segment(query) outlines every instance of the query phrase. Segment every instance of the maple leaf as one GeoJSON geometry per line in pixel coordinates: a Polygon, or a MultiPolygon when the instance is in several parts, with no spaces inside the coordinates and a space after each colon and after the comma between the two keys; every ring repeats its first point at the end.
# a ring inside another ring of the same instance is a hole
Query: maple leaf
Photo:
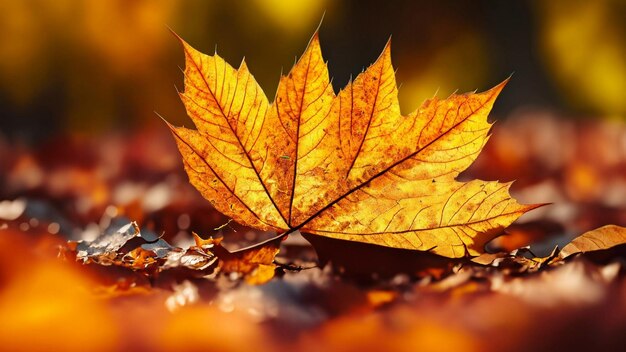
{"type": "Polygon", "coordinates": [[[538,205],[519,205],[508,193],[510,183],[475,180],[460,183],[455,178],[473,162],[487,141],[491,125],[487,120],[487,115],[506,81],[484,93],[453,95],[446,99],[433,98],[405,117],[400,112],[389,42],[378,59],[338,94],[334,94],[316,31],[304,53],[287,75],[281,77],[275,99],[271,104],[243,61],[237,70],[216,54],[212,56],[201,53],[179,38],[185,51],[184,92],[178,93],[197,129],[169,126],[174,135],[190,181],[217,210],[247,226],[290,233],[297,230],[316,235],[389,247],[424,251],[455,258],[482,253],[485,244],[521,215],[538,205]]]}

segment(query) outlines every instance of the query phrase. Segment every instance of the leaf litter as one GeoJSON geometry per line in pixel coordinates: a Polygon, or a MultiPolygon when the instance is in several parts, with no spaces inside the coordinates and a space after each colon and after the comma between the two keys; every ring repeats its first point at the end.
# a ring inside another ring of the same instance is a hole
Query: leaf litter
{"type": "MultiPolygon", "coordinates": [[[[175,236],[181,229],[146,223],[156,216],[146,212],[136,223],[124,218],[124,206],[113,212],[102,207],[102,217],[91,221],[104,225],[81,244],[84,258],[76,261],[79,245],[75,240],[65,244],[65,238],[81,239],[65,225],[59,233],[49,233],[49,222],[64,223],[64,218],[39,216],[37,224],[29,220],[35,214],[53,213],[37,210],[48,205],[29,199],[17,219],[4,222],[0,243],[3,291],[0,313],[15,323],[3,332],[2,340],[11,346],[35,332],[48,342],[71,347],[71,341],[81,341],[77,333],[110,350],[136,348],[191,350],[204,344],[244,351],[252,342],[260,350],[291,349],[312,350],[312,345],[340,351],[347,342],[354,349],[361,347],[394,349],[394,341],[401,341],[405,348],[426,348],[444,340],[449,347],[462,346],[464,350],[501,350],[524,345],[530,338],[537,349],[562,347],[562,335],[572,336],[565,346],[591,346],[577,337],[594,333],[607,337],[597,346],[609,348],[618,344],[621,334],[611,334],[625,325],[626,306],[621,298],[626,292],[623,255],[617,242],[602,249],[560,257],[558,253],[537,257],[531,249],[497,252],[442,266],[416,266],[418,270],[386,275],[358,272],[354,274],[339,266],[385,268],[390,265],[384,257],[366,256],[362,259],[317,266],[315,252],[295,235],[281,242],[272,279],[261,285],[249,285],[244,275],[217,271],[219,254],[211,244],[210,236],[236,237],[230,243],[244,243],[250,231],[235,224],[214,231],[229,220],[221,218],[202,226],[205,239],[196,243],[189,232],[186,242],[175,236]],[[52,319],[39,321],[37,326],[19,323],[26,308],[65,307],[68,301],[80,311],[66,308],[52,319]],[[99,322],[82,319],[82,325],[60,331],[54,327],[68,314],[79,316],[88,315],[99,322]],[[74,292],[64,292],[66,285],[84,288],[74,292]],[[138,247],[147,250],[150,255],[139,256],[138,247]],[[194,328],[201,332],[189,338],[189,330],[194,328]],[[43,282],[51,269],[52,280],[43,282]],[[58,260],[59,248],[65,260],[58,260]],[[394,329],[385,322],[395,321],[394,329]],[[356,340],[345,336],[361,336],[356,340]]],[[[181,212],[193,213],[204,201],[185,202],[187,191],[177,191],[173,201],[180,205],[153,213],[176,222],[181,212]]],[[[168,183],[173,190],[185,184],[168,183]]],[[[345,253],[327,258],[350,257],[345,253]]],[[[201,214],[215,214],[210,208],[201,214]]],[[[343,251],[330,245],[328,250],[343,251]]]]}

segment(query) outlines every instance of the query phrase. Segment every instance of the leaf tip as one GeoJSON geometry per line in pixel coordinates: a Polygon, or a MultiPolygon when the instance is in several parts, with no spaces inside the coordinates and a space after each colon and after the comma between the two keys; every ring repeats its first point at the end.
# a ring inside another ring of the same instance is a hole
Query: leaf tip
{"type": "Polygon", "coordinates": [[[520,216],[533,210],[546,206],[552,205],[554,203],[538,203],[534,204],[521,204],[521,208],[519,214],[521,215],[520,216]]]}
{"type": "Polygon", "coordinates": [[[552,205],[554,203],[550,202],[545,202],[547,203],[542,203],[532,204],[524,205],[527,207],[527,211],[529,211],[540,208],[546,206],[552,205]]]}
{"type": "Polygon", "coordinates": [[[248,68],[245,57],[245,55],[242,59],[238,69],[240,71],[242,70],[246,72],[249,71],[248,68]]]}
{"type": "Polygon", "coordinates": [[[305,55],[309,50],[315,49],[317,49],[320,47],[319,34],[319,29],[317,29],[314,33],[309,41],[309,42],[305,51],[305,55]]]}
{"type": "Polygon", "coordinates": [[[153,112],[169,127],[172,131],[174,128],[174,126],[170,123],[161,115],[156,111],[153,112]]]}
{"type": "Polygon", "coordinates": [[[180,40],[182,40],[182,38],[168,25],[166,25],[167,30],[175,37],[180,40]]]}
{"type": "Polygon", "coordinates": [[[325,10],[322,14],[322,15],[317,27],[316,27],[313,37],[318,36],[320,30],[324,20],[326,13],[326,11],[325,10]]]}
{"type": "Polygon", "coordinates": [[[369,70],[374,67],[381,67],[384,69],[392,69],[391,60],[391,36],[390,36],[383,49],[381,53],[378,57],[373,64],[371,64],[366,70],[365,67],[361,73],[367,72],[369,70]]]}
{"type": "Polygon", "coordinates": [[[391,56],[391,45],[392,37],[390,36],[387,41],[380,56],[382,58],[390,58],[391,56]]]}
{"type": "Polygon", "coordinates": [[[495,96],[497,96],[501,92],[511,79],[512,77],[512,73],[511,75],[498,84],[494,87],[487,91],[495,96]]]}
{"type": "Polygon", "coordinates": [[[488,90],[484,91],[480,93],[473,92],[472,95],[476,95],[482,97],[482,100],[483,98],[485,102],[490,102],[490,104],[493,104],[501,92],[511,79],[511,75],[504,80],[495,86],[488,90]]]}
{"type": "Polygon", "coordinates": [[[190,45],[177,33],[171,27],[167,26],[166,27],[173,36],[180,42],[183,47],[184,48],[185,48],[190,45]]]}
{"type": "Polygon", "coordinates": [[[389,37],[385,45],[384,50],[388,50],[390,51],[391,49],[392,35],[389,35],[389,37]]]}

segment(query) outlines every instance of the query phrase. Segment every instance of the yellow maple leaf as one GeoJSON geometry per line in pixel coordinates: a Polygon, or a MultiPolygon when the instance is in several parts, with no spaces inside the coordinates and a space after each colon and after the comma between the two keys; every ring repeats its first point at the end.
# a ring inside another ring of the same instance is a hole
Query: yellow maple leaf
{"type": "Polygon", "coordinates": [[[317,235],[390,247],[426,251],[454,258],[482,253],[485,244],[522,214],[537,206],[518,204],[508,193],[510,184],[477,180],[461,182],[454,179],[473,162],[487,141],[491,124],[487,122],[487,115],[506,81],[484,93],[455,95],[443,100],[436,98],[427,101],[416,111],[406,116],[400,113],[389,42],[378,60],[336,95],[333,91],[316,32],[302,56],[288,74],[280,79],[275,101],[271,104],[243,61],[238,69],[233,68],[220,57],[202,54],[181,39],[186,58],[185,89],[180,96],[197,129],[170,126],[182,155],[190,181],[219,211],[245,225],[265,230],[271,229],[288,233],[298,230],[317,235]]]}

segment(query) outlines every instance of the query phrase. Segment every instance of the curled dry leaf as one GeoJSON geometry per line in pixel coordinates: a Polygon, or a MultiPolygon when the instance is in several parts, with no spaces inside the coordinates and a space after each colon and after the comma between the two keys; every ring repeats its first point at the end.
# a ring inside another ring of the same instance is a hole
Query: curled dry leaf
{"type": "MultiPolygon", "coordinates": [[[[557,266],[563,264],[563,259],[567,258],[576,254],[592,253],[601,254],[607,254],[601,252],[606,252],[622,246],[626,244],[626,228],[614,225],[608,225],[589,231],[579,236],[574,239],[559,251],[558,246],[554,248],[550,255],[546,257],[535,257],[528,247],[523,247],[508,253],[503,252],[493,253],[486,253],[471,259],[470,262],[478,265],[498,267],[517,267],[516,272],[534,272],[549,267],[557,266]]],[[[615,258],[615,252],[608,254],[609,260],[615,258]]],[[[595,259],[602,259],[601,256],[595,259]]]]}
{"type": "MultiPolygon", "coordinates": [[[[85,263],[89,261],[93,261],[101,264],[108,265],[112,264],[118,257],[118,251],[132,239],[141,236],[139,227],[136,222],[131,222],[112,231],[108,231],[94,240],[86,242],[79,242],[76,246],[76,259],[81,260],[85,263]]],[[[139,255],[138,251],[135,255],[139,255]]]]}
{"type": "Polygon", "coordinates": [[[261,244],[231,252],[221,245],[221,239],[210,238],[205,240],[194,233],[195,245],[185,249],[173,246],[163,239],[154,237],[150,232],[142,233],[136,222],[131,222],[120,227],[111,229],[91,242],[69,243],[67,250],[76,253],[76,259],[85,263],[95,263],[108,266],[113,265],[139,270],[151,269],[151,274],[173,269],[189,269],[192,273],[205,274],[212,273],[216,267],[219,274],[234,274],[245,279],[249,284],[261,284],[271,280],[274,276],[276,266],[274,262],[275,257],[279,250],[282,239],[278,238],[269,240],[261,244]]]}
{"type": "Polygon", "coordinates": [[[626,244],[626,228],[614,225],[607,225],[597,229],[586,232],[573,240],[562,249],[559,254],[559,258],[565,258],[575,254],[582,253],[605,250],[610,249],[617,246],[626,244]]]}
{"type": "Polygon", "coordinates": [[[557,245],[547,257],[538,257],[532,252],[529,246],[519,248],[510,252],[486,253],[470,259],[468,264],[472,265],[476,265],[484,267],[498,268],[501,273],[508,274],[516,274],[537,272],[559,261],[558,255],[559,251],[557,245]]]}
{"type": "Polygon", "coordinates": [[[217,259],[214,253],[194,247],[186,249],[172,246],[167,241],[156,237],[151,232],[142,232],[137,223],[133,221],[120,227],[113,226],[93,241],[85,242],[69,242],[66,250],[76,253],[76,260],[80,261],[85,264],[94,263],[107,266],[111,265],[125,267],[135,270],[153,269],[157,272],[171,269],[184,268],[199,271],[203,271],[209,268],[217,259]]]}
{"type": "Polygon", "coordinates": [[[190,182],[222,213],[247,226],[286,233],[298,231],[321,236],[394,248],[424,251],[451,258],[480,255],[485,244],[520,216],[538,205],[520,205],[507,193],[511,183],[475,180],[460,183],[455,178],[473,162],[487,141],[491,125],[486,118],[506,81],[486,92],[453,95],[446,99],[434,98],[425,102],[419,109],[405,116],[400,113],[389,42],[377,61],[336,95],[333,90],[316,32],[302,56],[288,74],[280,79],[275,101],[271,104],[243,61],[238,69],[233,68],[220,57],[202,54],[181,39],[185,54],[185,89],[180,96],[197,129],[170,126],[181,153],[190,182]]]}
{"type": "Polygon", "coordinates": [[[261,284],[271,280],[274,276],[276,266],[274,263],[275,256],[278,254],[282,238],[276,238],[265,242],[261,244],[231,252],[221,245],[221,238],[217,239],[210,238],[205,240],[194,233],[194,238],[197,246],[210,251],[218,257],[218,267],[221,273],[229,274],[234,273],[243,276],[246,281],[251,284],[261,284]]]}

